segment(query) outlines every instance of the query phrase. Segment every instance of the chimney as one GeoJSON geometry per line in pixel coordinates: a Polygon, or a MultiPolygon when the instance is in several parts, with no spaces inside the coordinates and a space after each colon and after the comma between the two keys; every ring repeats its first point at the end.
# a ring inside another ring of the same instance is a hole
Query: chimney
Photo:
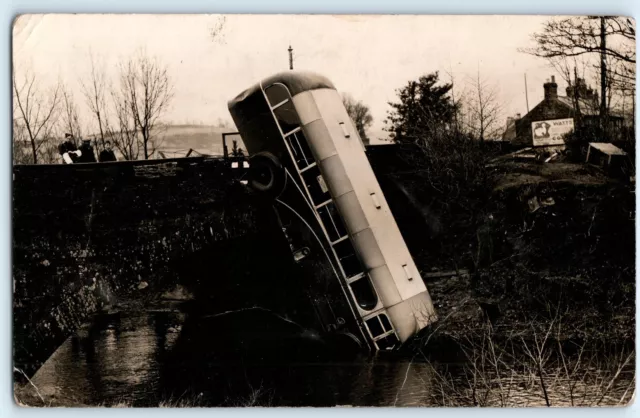
{"type": "Polygon", "coordinates": [[[516,119],[520,119],[521,118],[521,114],[519,113],[516,114],[516,119]]]}
{"type": "Polygon", "coordinates": [[[506,122],[507,129],[515,124],[515,119],[512,117],[507,117],[507,124],[506,122]]]}
{"type": "Polygon", "coordinates": [[[557,91],[557,87],[558,87],[555,81],[555,76],[551,76],[551,81],[547,82],[543,85],[544,89],[544,97],[545,101],[547,101],[556,100],[558,96],[557,91]]]}

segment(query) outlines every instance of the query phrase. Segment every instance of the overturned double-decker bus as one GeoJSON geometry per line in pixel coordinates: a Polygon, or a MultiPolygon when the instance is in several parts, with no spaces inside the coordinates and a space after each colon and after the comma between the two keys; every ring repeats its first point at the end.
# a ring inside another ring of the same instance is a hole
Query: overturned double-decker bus
{"type": "MultiPolygon", "coordinates": [[[[296,234],[289,221],[283,221],[283,230],[290,238],[294,259],[302,263],[314,253],[331,267],[332,277],[316,280],[316,290],[322,291],[337,285],[346,308],[339,310],[340,304],[312,295],[311,301],[327,331],[347,332],[369,347],[378,350],[395,349],[437,318],[430,296],[393,217],[366,155],[364,145],[343,104],[340,94],[328,79],[317,74],[293,71],[274,75],[251,87],[229,102],[229,109],[250,157],[251,187],[273,200],[280,219],[297,220],[300,237],[296,243],[296,234]]],[[[302,280],[313,280],[305,276],[302,280]]]]}

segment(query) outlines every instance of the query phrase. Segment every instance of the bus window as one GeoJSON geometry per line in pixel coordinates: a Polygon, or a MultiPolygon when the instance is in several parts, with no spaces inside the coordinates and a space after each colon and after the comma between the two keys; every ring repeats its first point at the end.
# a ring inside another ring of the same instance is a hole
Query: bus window
{"type": "Polygon", "coordinates": [[[274,108],[279,105],[283,104],[285,101],[290,99],[290,95],[288,89],[282,84],[277,83],[270,86],[265,89],[265,93],[267,96],[271,107],[274,108]]]}
{"type": "Polygon", "coordinates": [[[357,258],[355,251],[351,242],[348,238],[335,244],[333,247],[337,255],[341,265],[347,278],[355,276],[358,274],[362,273],[362,268],[358,259],[357,258]]]}
{"type": "Polygon", "coordinates": [[[378,315],[378,319],[379,318],[385,332],[387,331],[391,331],[392,329],[390,322],[386,314],[383,313],[383,314],[378,315]]]}
{"type": "Polygon", "coordinates": [[[299,119],[296,111],[291,100],[290,100],[274,109],[273,112],[277,120],[283,134],[287,135],[286,134],[292,131],[300,125],[299,119]]]}
{"type": "Polygon", "coordinates": [[[285,136],[285,138],[293,155],[295,161],[299,169],[302,170],[315,162],[305,137],[302,130],[297,130],[285,136]]]}
{"type": "Polygon", "coordinates": [[[372,337],[374,338],[378,336],[383,334],[385,332],[383,329],[377,316],[376,316],[365,321],[366,324],[372,337]]]}
{"type": "Polygon", "coordinates": [[[394,348],[400,344],[400,342],[394,333],[389,335],[375,342],[379,349],[382,350],[390,350],[394,348]]]}
{"type": "Polygon", "coordinates": [[[371,310],[377,306],[378,302],[377,295],[370,280],[368,276],[365,276],[355,281],[350,284],[351,289],[358,304],[362,309],[367,310],[371,310]]]}
{"type": "Polygon", "coordinates": [[[347,231],[337,210],[333,202],[330,202],[317,209],[318,213],[331,242],[334,242],[347,235],[347,231]]]}
{"type": "Polygon", "coordinates": [[[302,177],[312,199],[314,206],[318,206],[327,201],[331,198],[326,184],[317,166],[313,166],[302,173],[302,177]]]}
{"type": "Polygon", "coordinates": [[[365,321],[371,333],[374,338],[385,333],[392,331],[393,329],[388,318],[386,314],[382,313],[365,321]]]}

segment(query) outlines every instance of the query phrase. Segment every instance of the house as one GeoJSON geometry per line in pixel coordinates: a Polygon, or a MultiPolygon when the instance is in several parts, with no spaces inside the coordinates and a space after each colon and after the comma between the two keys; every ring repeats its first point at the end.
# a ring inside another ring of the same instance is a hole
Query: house
{"type": "MultiPolygon", "coordinates": [[[[511,141],[513,145],[525,147],[559,145],[564,143],[563,138],[564,134],[572,131],[578,123],[585,125],[599,125],[600,121],[599,100],[598,93],[588,87],[583,79],[578,78],[574,84],[566,87],[566,96],[558,96],[558,86],[553,75],[551,79],[543,84],[544,92],[544,99],[521,118],[511,118],[507,120],[507,128],[503,136],[511,141]]],[[[614,127],[622,127],[623,118],[616,114],[609,114],[609,123],[614,127]]]]}
{"type": "Polygon", "coordinates": [[[502,140],[512,142],[516,137],[516,121],[521,118],[521,114],[519,113],[514,117],[508,117],[507,120],[505,130],[502,136],[502,140]]]}

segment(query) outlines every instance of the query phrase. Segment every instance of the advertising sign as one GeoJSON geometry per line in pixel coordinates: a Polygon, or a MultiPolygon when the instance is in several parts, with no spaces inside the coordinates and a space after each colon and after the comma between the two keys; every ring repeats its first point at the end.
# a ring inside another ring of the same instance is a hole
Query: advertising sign
{"type": "Polygon", "coordinates": [[[572,118],[565,119],[561,119],[532,122],[532,127],[533,145],[537,146],[560,145],[564,144],[563,136],[574,129],[574,122],[572,118]]]}

